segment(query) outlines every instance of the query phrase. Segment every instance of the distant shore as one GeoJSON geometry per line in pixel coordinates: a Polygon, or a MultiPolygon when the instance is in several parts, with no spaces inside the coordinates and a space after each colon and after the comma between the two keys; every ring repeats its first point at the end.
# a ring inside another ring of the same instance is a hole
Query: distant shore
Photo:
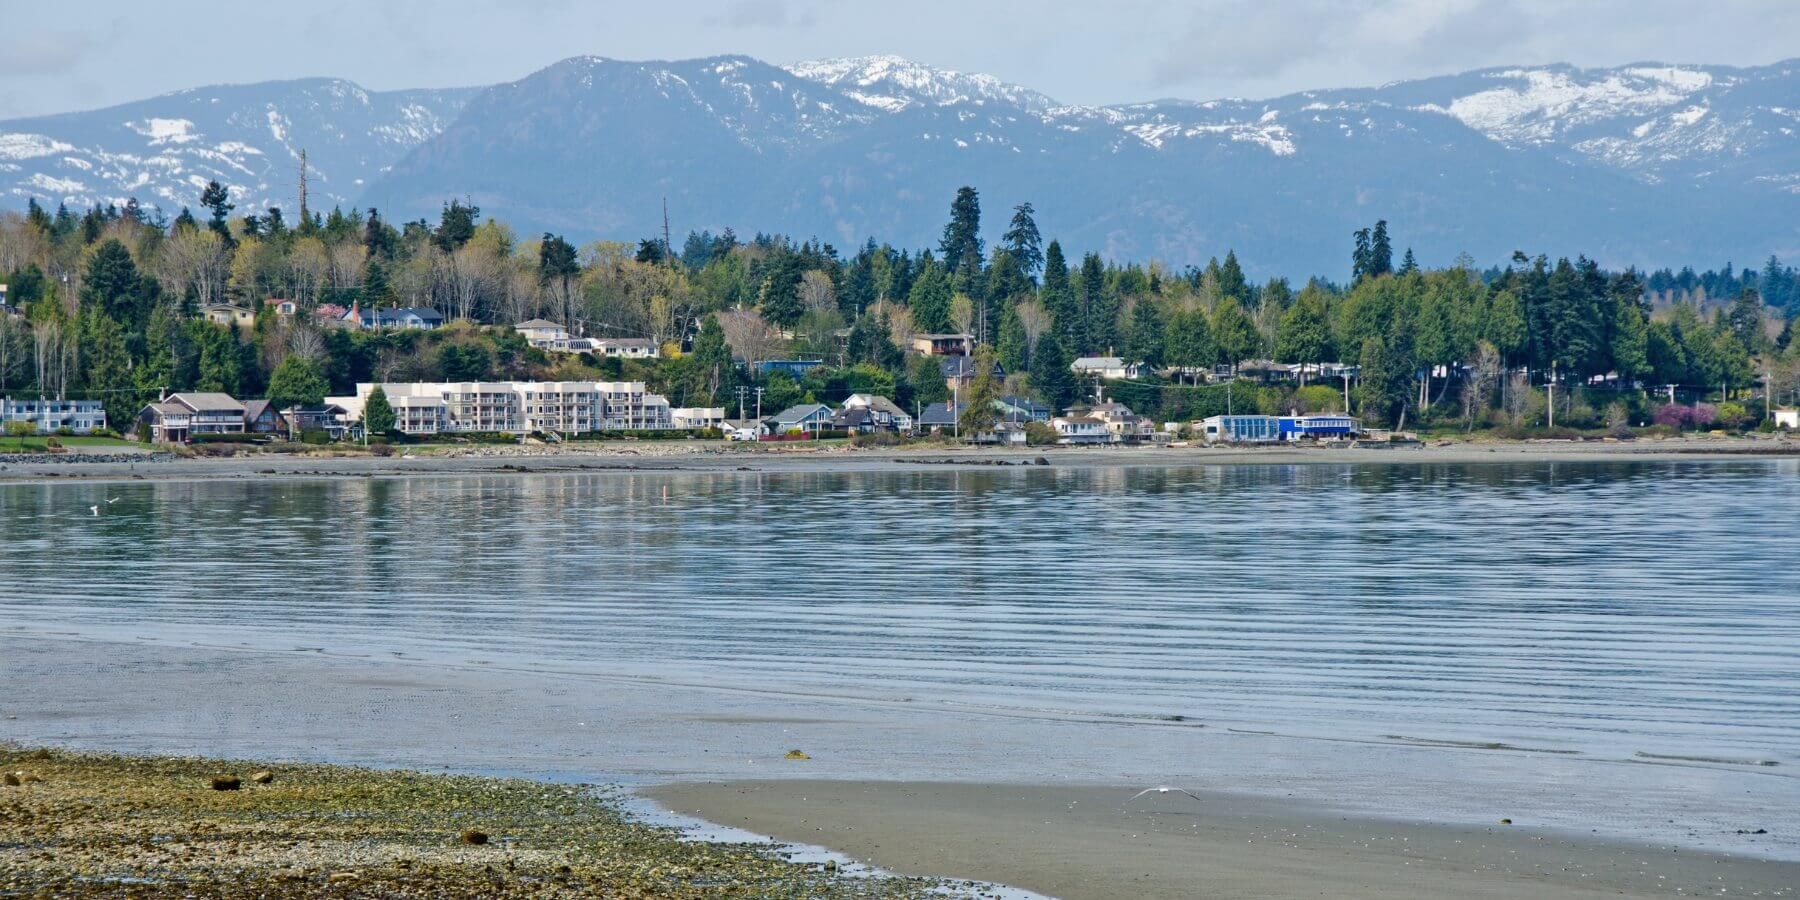
{"type": "Polygon", "coordinates": [[[1697,437],[1619,441],[1432,441],[1416,446],[1377,449],[1291,446],[1249,447],[1066,447],[982,448],[946,444],[857,449],[843,443],[742,445],[710,441],[599,442],[559,447],[508,445],[410,451],[401,445],[388,457],[359,452],[250,452],[232,456],[193,456],[137,451],[78,452],[53,460],[40,455],[0,456],[0,483],[87,480],[204,480],[208,479],[422,477],[453,475],[569,474],[616,472],[763,472],[916,471],[924,467],[981,467],[1046,465],[1068,467],[1327,464],[1338,463],[1450,464],[1597,461],[1800,459],[1800,441],[1781,436],[1697,437]]]}

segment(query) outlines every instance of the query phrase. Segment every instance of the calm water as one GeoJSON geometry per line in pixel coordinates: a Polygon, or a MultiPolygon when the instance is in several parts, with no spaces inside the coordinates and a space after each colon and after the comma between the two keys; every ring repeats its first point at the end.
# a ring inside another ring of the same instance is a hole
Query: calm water
{"type": "Polygon", "coordinates": [[[1308,735],[1499,742],[1619,757],[1649,754],[1800,763],[1800,465],[1788,462],[1363,466],[1342,465],[766,474],[660,474],[0,487],[0,613],[7,629],[130,639],[145,636],[611,674],[772,690],[1108,716],[1173,716],[1308,735]]]}

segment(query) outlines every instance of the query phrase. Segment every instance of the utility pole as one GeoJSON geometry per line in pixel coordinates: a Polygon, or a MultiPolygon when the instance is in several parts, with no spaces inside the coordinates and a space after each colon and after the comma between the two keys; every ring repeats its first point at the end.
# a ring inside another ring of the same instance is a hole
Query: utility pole
{"type": "Polygon", "coordinates": [[[740,385],[736,389],[740,403],[739,416],[739,421],[742,422],[745,417],[746,397],[749,390],[747,386],[740,385]]]}
{"type": "Polygon", "coordinates": [[[1765,421],[1772,421],[1772,368],[1765,368],[1765,421]]]}
{"type": "Polygon", "coordinates": [[[1556,366],[1553,360],[1550,376],[1547,382],[1548,412],[1548,428],[1554,428],[1554,391],[1556,380],[1556,366]]]}
{"type": "Polygon", "coordinates": [[[757,419],[759,423],[762,419],[762,399],[765,388],[760,386],[755,388],[756,399],[757,419]]]}

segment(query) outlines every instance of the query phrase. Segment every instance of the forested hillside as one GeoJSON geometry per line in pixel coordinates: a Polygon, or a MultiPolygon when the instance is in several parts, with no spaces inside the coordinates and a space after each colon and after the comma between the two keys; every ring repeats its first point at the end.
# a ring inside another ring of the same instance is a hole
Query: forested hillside
{"type": "Polygon", "coordinates": [[[368,380],[644,379],[678,405],[734,405],[740,384],[765,387],[765,410],[809,397],[830,403],[855,390],[888,394],[909,407],[946,398],[938,361],[905,352],[914,333],[967,332],[1004,367],[1008,388],[1065,407],[1092,395],[1068,368],[1077,356],[1114,355],[1151,364],[1142,378],[1107,384],[1107,395],[1160,420],[1186,420],[1236,405],[1273,412],[1351,407],[1372,421],[1527,428],[1545,423],[1546,384],[1556,379],[1557,424],[1586,428],[1648,421],[1666,401],[1714,400],[1719,422],[1754,425],[1763,405],[1745,403],[1769,383],[1780,402],[1794,402],[1797,365],[1791,325],[1800,305],[1795,270],[1772,258],[1759,270],[1606,271],[1571,247],[1517,257],[1505,268],[1423,268],[1384,221],[1342,236],[1351,280],[1248,279],[1236,253],[1190,268],[1113,261],[1040,232],[1030,203],[991,217],[974,188],[957,190],[936,245],[911,249],[873,241],[847,249],[770,234],[691,233],[674,248],[660,238],[576,245],[557,234],[524,235],[456,200],[431,221],[390,222],[374,210],[236,215],[229,190],[213,184],[201,209],[164,222],[132,206],[0,214],[0,269],[17,315],[0,316],[0,395],[104,398],[115,423],[164,390],[211,390],[304,403],[368,380]],[[532,350],[510,324],[547,317],[582,335],[650,337],[666,348],[663,360],[625,361],[532,350]],[[432,306],[458,321],[438,331],[366,331],[334,327],[315,312],[327,306],[432,306]],[[1265,360],[1297,364],[1342,362],[1361,367],[1354,382],[1302,385],[1219,384],[1219,372],[1265,360]],[[827,363],[798,383],[782,374],[752,375],[758,360],[816,358],[827,363]],[[199,312],[223,302],[255,311],[253,328],[212,324],[199,312]],[[293,301],[299,314],[278,316],[275,299],[293,301]]]}

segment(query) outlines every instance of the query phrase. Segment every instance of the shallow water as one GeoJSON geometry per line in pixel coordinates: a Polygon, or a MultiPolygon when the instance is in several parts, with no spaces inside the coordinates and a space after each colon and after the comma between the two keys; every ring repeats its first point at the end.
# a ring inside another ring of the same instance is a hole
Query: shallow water
{"type": "Polygon", "coordinates": [[[708,473],[0,486],[0,610],[8,629],[124,639],[158,636],[224,644],[653,678],[758,691],[920,701],[1040,714],[1200,721],[1240,729],[1381,741],[1492,744],[1605,757],[1752,767],[1800,765],[1800,566],[1800,467],[1791,461],[1445,465],[1310,465],[753,474],[708,473]]]}

